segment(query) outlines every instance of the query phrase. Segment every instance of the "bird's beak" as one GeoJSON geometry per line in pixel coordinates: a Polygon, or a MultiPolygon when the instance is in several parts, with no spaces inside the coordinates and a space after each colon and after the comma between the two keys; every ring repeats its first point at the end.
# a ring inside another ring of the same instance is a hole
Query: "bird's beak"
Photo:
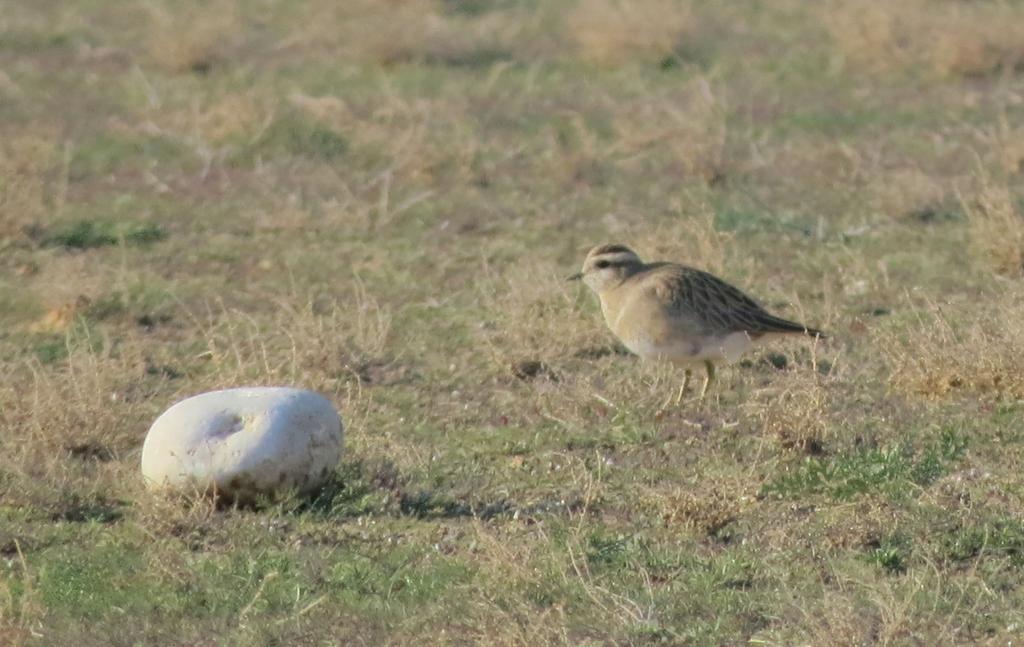
{"type": "Polygon", "coordinates": [[[566,281],[574,281],[579,280],[583,277],[583,273],[576,273],[566,278],[566,281]]]}

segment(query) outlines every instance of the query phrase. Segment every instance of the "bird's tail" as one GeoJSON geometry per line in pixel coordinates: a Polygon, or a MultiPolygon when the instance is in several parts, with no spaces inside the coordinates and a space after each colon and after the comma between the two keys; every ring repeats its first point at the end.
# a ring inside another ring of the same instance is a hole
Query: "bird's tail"
{"type": "Polygon", "coordinates": [[[757,321],[760,329],[756,332],[766,333],[805,334],[812,337],[823,339],[828,337],[823,331],[795,322],[787,320],[767,314],[762,314],[757,321]]]}

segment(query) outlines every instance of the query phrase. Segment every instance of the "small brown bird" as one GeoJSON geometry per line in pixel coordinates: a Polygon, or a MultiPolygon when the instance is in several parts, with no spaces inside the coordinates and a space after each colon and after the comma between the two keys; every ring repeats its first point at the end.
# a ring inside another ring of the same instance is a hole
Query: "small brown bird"
{"type": "Polygon", "coordinates": [[[692,367],[703,363],[707,374],[699,397],[704,398],[715,373],[715,364],[719,362],[733,363],[756,343],[778,334],[801,334],[824,338],[822,331],[771,315],[741,291],[709,273],[679,264],[665,262],[645,263],[627,246],[616,244],[606,244],[593,248],[586,257],[581,272],[570,276],[568,280],[581,280],[598,295],[606,323],[628,349],[642,358],[668,361],[685,368],[685,377],[674,402],[679,403],[690,380],[692,367]]]}

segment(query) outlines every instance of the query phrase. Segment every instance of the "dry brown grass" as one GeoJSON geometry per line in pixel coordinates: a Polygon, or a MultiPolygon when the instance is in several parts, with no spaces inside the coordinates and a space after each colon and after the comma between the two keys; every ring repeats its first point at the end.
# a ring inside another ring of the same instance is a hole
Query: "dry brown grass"
{"type": "Polygon", "coordinates": [[[1004,173],[1011,176],[1024,172],[1024,127],[1011,128],[1007,125],[1004,118],[996,138],[995,150],[1004,173]]]}
{"type": "Polygon", "coordinates": [[[172,9],[155,3],[146,3],[152,22],[152,31],[147,43],[149,56],[163,69],[172,73],[196,72],[203,73],[229,57],[234,48],[239,46],[243,27],[243,12],[236,0],[217,0],[213,2],[187,2],[172,9]]]}
{"type": "MultiPolygon", "coordinates": [[[[784,644],[825,644],[858,645],[873,644],[877,639],[874,631],[880,624],[878,616],[870,606],[858,600],[851,603],[851,597],[848,592],[826,591],[821,599],[817,599],[800,609],[793,609],[792,613],[798,618],[787,627],[784,621],[782,631],[777,632],[773,637],[784,644]]],[[[851,583],[844,583],[845,587],[851,583]]]]}
{"type": "MultiPolygon", "coordinates": [[[[468,121],[473,109],[468,98],[441,102],[427,98],[413,102],[392,95],[373,108],[330,94],[315,96],[297,92],[288,95],[287,106],[277,106],[276,111],[284,114],[291,109],[344,135],[351,144],[354,155],[378,156],[385,150],[387,155],[372,169],[345,169],[343,173],[333,172],[324,177],[333,202],[329,209],[341,215],[348,226],[354,222],[370,230],[399,226],[409,212],[435,197],[442,189],[473,181],[477,172],[472,167],[483,146],[469,135],[468,121]]],[[[464,225],[463,218],[471,218],[473,214],[456,213],[451,215],[456,227],[464,225]]]]}
{"type": "Polygon", "coordinates": [[[1024,358],[1014,350],[1024,347],[1024,327],[1021,323],[1024,312],[1024,294],[1014,285],[992,285],[990,289],[1000,295],[999,299],[985,308],[974,307],[962,300],[941,305],[931,302],[917,309],[917,322],[909,327],[906,336],[881,331],[875,344],[885,350],[891,372],[891,384],[906,392],[931,398],[970,397],[1024,399],[1024,358]]]}
{"type": "Polygon", "coordinates": [[[821,453],[829,441],[834,439],[841,428],[838,420],[830,414],[834,409],[834,395],[830,392],[828,382],[834,380],[820,375],[812,367],[807,370],[801,370],[788,380],[784,390],[770,398],[766,404],[758,403],[756,414],[760,421],[765,435],[774,439],[785,449],[810,454],[821,453]]]}
{"type": "Polygon", "coordinates": [[[945,205],[955,200],[951,194],[949,186],[933,175],[914,167],[904,167],[871,174],[865,195],[868,205],[881,215],[892,218],[900,218],[915,217],[925,221],[936,215],[940,215],[945,205]]]}
{"type": "Polygon", "coordinates": [[[546,419],[577,428],[589,424],[594,407],[608,407],[598,398],[609,389],[619,389],[624,383],[635,382],[634,394],[644,389],[639,379],[614,367],[615,360],[614,339],[606,329],[600,315],[587,305],[592,296],[574,283],[567,283],[564,278],[575,267],[543,263],[535,265],[522,264],[510,272],[497,273],[484,266],[475,280],[482,316],[472,332],[473,343],[479,348],[480,373],[491,375],[496,385],[488,397],[488,405],[516,425],[546,419]],[[595,381],[581,379],[574,369],[587,356],[597,357],[610,369],[595,381]],[[517,367],[530,362],[539,362],[540,370],[524,372],[517,367]],[[543,331],[554,325],[561,332],[555,338],[543,331]],[[527,406],[518,405],[525,399],[527,406]]]}
{"type": "Polygon", "coordinates": [[[77,317],[82,316],[84,308],[88,306],[88,298],[81,296],[74,302],[67,302],[49,310],[40,318],[28,326],[29,332],[66,332],[75,322],[77,317]]]}
{"type": "MultiPolygon", "coordinates": [[[[18,384],[1,394],[3,405],[0,422],[9,433],[10,450],[4,455],[1,470],[35,486],[3,493],[10,505],[35,506],[45,509],[60,509],[63,501],[99,501],[115,499],[134,489],[134,462],[121,462],[133,450],[138,433],[146,427],[159,406],[152,403],[150,394],[160,381],[147,374],[145,358],[134,352],[127,352],[122,357],[96,356],[84,350],[70,353],[65,372],[58,376],[47,374],[37,363],[30,363],[14,371],[18,384]],[[78,447],[86,451],[90,447],[103,448],[100,460],[67,463],[78,447]],[[62,406],[74,401],[75,407],[62,406]]],[[[69,344],[83,342],[84,331],[69,332],[69,344]]]]}
{"type": "Polygon", "coordinates": [[[300,9],[308,21],[308,31],[279,45],[284,50],[312,47],[336,57],[340,65],[367,64],[390,65],[425,61],[461,65],[489,64],[493,59],[507,57],[511,52],[522,51],[530,45],[523,42],[523,30],[530,26],[509,11],[468,16],[445,11],[445,4],[439,0],[357,0],[329,5],[315,3],[300,9]]]}
{"type": "Polygon", "coordinates": [[[496,366],[510,365],[517,358],[551,359],[605,341],[601,329],[583,312],[572,313],[572,305],[589,296],[574,290],[576,284],[566,284],[563,274],[568,274],[563,267],[552,264],[533,266],[523,264],[512,272],[499,275],[489,268],[483,267],[477,282],[485,317],[480,323],[478,335],[494,355],[496,366]],[[556,340],[541,332],[549,321],[563,322],[568,315],[575,325],[565,325],[563,334],[556,340]]]}
{"type": "Polygon", "coordinates": [[[969,231],[972,250],[982,266],[999,275],[1018,278],[1024,271],[1024,217],[1016,197],[1007,185],[984,177],[980,182],[981,186],[973,200],[963,201],[963,207],[969,218],[969,231]]]}
{"type": "Polygon", "coordinates": [[[211,308],[201,316],[192,315],[193,324],[202,334],[206,349],[196,358],[211,363],[207,370],[210,387],[255,382],[282,384],[317,383],[316,389],[329,393],[345,392],[358,384],[360,367],[365,363],[387,358],[390,318],[388,311],[363,292],[356,282],[350,302],[344,307],[332,299],[283,299],[276,302],[277,320],[272,324],[255,320],[241,311],[219,305],[211,308]]]}
{"type": "Polygon", "coordinates": [[[182,124],[184,132],[187,126],[193,126],[203,140],[208,142],[219,143],[234,137],[251,136],[265,126],[271,117],[271,112],[250,94],[240,93],[231,93],[211,100],[209,104],[197,110],[190,110],[190,124],[182,124]]]}
{"type": "Polygon", "coordinates": [[[701,537],[713,534],[737,519],[744,509],[752,505],[757,490],[749,484],[730,479],[715,482],[710,478],[703,478],[699,489],[674,489],[670,491],[647,489],[640,495],[640,504],[650,509],[651,513],[660,518],[667,527],[684,530],[701,537]]]}
{"type": "Polygon", "coordinates": [[[682,0],[580,0],[567,17],[567,29],[569,36],[576,46],[579,57],[592,63],[614,65],[635,61],[658,63],[671,56],[698,27],[689,2],[682,0]]]}
{"type": "Polygon", "coordinates": [[[734,282],[751,270],[750,258],[743,258],[735,243],[735,233],[717,228],[714,223],[715,216],[711,205],[706,202],[703,195],[699,193],[675,198],[668,206],[675,219],[634,237],[632,245],[637,253],[647,262],[660,261],[670,261],[690,265],[724,277],[729,276],[734,282]]]}
{"type": "Polygon", "coordinates": [[[900,2],[888,2],[884,0],[860,0],[856,2],[823,3],[825,24],[844,61],[876,71],[886,71],[921,65],[940,75],[974,76],[990,74],[1001,69],[1014,69],[1024,58],[1024,15],[1018,6],[1006,3],[912,0],[900,2]]]}
{"type": "Polygon", "coordinates": [[[52,212],[59,212],[65,199],[66,183],[63,155],[53,138],[33,133],[5,137],[0,144],[0,249],[15,237],[23,237],[29,228],[43,226],[52,212]]]}
{"type": "Polygon", "coordinates": [[[475,641],[504,645],[542,644],[551,645],[569,645],[573,643],[568,634],[570,624],[565,606],[561,604],[551,605],[537,611],[526,604],[507,604],[503,591],[524,591],[535,596],[542,596],[551,588],[550,573],[560,573],[561,578],[574,577],[562,559],[554,559],[551,550],[555,542],[540,525],[527,529],[500,531],[486,524],[474,523],[469,530],[477,556],[486,564],[493,584],[490,590],[472,604],[470,613],[480,618],[480,627],[471,634],[475,641]],[[535,617],[535,621],[523,623],[523,617],[535,617]]]}
{"type": "Polygon", "coordinates": [[[647,97],[623,106],[615,113],[616,142],[603,155],[620,159],[623,166],[644,168],[664,166],[684,178],[697,178],[710,186],[725,179],[729,172],[725,155],[727,132],[725,120],[727,108],[707,78],[700,76],[686,82],[678,91],[656,99],[647,97]]]}

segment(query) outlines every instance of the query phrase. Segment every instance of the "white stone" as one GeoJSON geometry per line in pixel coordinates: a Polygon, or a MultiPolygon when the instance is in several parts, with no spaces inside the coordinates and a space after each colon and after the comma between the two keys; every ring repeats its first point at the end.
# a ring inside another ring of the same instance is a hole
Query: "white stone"
{"type": "Polygon", "coordinates": [[[340,417],[330,402],[318,394],[300,389],[277,387],[253,387],[207,392],[178,402],[157,418],[147,434],[142,451],[142,472],[148,486],[186,493],[214,493],[229,501],[250,501],[258,495],[290,490],[309,492],[324,482],[339,461],[343,437],[340,417]]]}

